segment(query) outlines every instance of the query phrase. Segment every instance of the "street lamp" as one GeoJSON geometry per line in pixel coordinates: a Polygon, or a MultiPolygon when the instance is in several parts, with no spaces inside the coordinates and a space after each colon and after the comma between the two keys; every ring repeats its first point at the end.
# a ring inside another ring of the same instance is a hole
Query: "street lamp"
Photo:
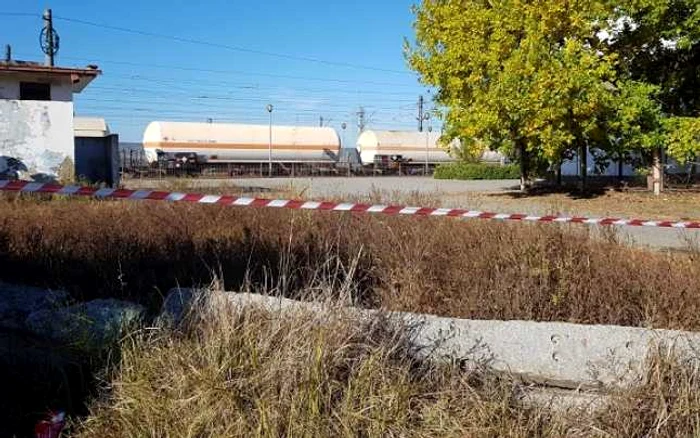
{"type": "Polygon", "coordinates": [[[342,150],[345,146],[345,131],[347,127],[347,123],[342,121],[341,125],[342,131],[341,145],[341,156],[344,156],[347,162],[347,173],[349,177],[351,174],[351,164],[352,166],[350,155],[351,154],[345,153],[342,150]]]}
{"type": "Polygon", "coordinates": [[[268,154],[268,176],[272,178],[272,112],[274,108],[272,104],[269,104],[265,107],[269,114],[269,131],[268,154]]]}

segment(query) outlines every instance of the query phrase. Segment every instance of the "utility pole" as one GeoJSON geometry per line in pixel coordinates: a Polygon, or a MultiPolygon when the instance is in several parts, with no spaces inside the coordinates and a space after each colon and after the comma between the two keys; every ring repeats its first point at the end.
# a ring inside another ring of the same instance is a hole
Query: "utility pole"
{"type": "Polygon", "coordinates": [[[42,42],[45,46],[43,48],[46,55],[45,60],[45,65],[52,67],[54,66],[54,60],[58,45],[55,39],[56,35],[53,27],[52,10],[50,9],[46,9],[43,15],[44,26],[42,34],[42,42]]]}
{"type": "Polygon", "coordinates": [[[319,125],[320,127],[329,126],[333,119],[331,118],[327,119],[322,116],[320,116],[319,119],[319,125]]]}
{"type": "Polygon", "coordinates": [[[432,132],[432,125],[428,125],[428,131],[426,135],[426,146],[425,153],[426,151],[425,166],[425,175],[428,175],[430,166],[429,152],[430,148],[429,149],[430,141],[430,135],[432,132]]]}
{"type": "Polygon", "coordinates": [[[365,130],[366,126],[366,113],[364,107],[361,106],[357,114],[358,118],[358,128],[360,133],[361,133],[365,130]]]}
{"type": "Polygon", "coordinates": [[[424,117],[424,99],[423,95],[419,95],[418,108],[418,118],[417,116],[418,124],[418,130],[419,132],[423,132],[423,124],[424,120],[426,120],[424,117]]]}

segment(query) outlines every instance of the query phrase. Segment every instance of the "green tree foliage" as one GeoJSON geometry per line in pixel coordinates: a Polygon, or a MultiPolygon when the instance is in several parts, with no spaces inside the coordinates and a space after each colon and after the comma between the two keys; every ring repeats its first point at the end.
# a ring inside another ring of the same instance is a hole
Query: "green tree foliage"
{"type": "Polygon", "coordinates": [[[666,113],[678,116],[696,116],[700,110],[700,102],[697,91],[700,87],[700,5],[698,0],[633,0],[617,1],[609,0],[614,4],[613,13],[606,22],[610,32],[610,39],[606,43],[611,51],[618,55],[620,72],[631,79],[659,86],[659,98],[666,113]]]}
{"type": "Polygon", "coordinates": [[[606,153],[604,157],[606,167],[611,159],[619,160],[620,164],[631,161],[633,151],[647,157],[656,148],[662,147],[665,140],[663,122],[663,114],[660,105],[656,99],[659,87],[645,83],[627,80],[620,80],[609,102],[608,111],[603,117],[602,127],[605,133],[604,143],[598,146],[606,153]]]}
{"type": "Polygon", "coordinates": [[[444,114],[448,136],[452,138],[478,138],[505,151],[515,150],[521,159],[521,177],[527,181],[528,164],[534,157],[556,162],[567,151],[592,141],[602,142],[601,118],[608,108],[616,75],[615,56],[596,49],[590,41],[596,30],[594,26],[610,14],[604,2],[593,0],[425,0],[416,10],[416,44],[407,46],[407,56],[410,64],[419,74],[423,82],[438,89],[436,100],[447,109],[444,114]]]}
{"type": "Polygon", "coordinates": [[[668,154],[682,164],[696,159],[700,154],[700,118],[678,117],[673,117],[666,120],[665,124],[668,154]]]}

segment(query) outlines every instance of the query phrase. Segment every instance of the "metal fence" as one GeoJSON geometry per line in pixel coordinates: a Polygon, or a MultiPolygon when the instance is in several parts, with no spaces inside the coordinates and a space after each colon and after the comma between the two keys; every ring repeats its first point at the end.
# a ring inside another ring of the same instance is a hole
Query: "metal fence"
{"type": "Polygon", "coordinates": [[[156,163],[148,163],[144,154],[137,151],[122,151],[120,167],[122,175],[133,178],[185,177],[218,178],[283,177],[326,176],[324,177],[341,176],[421,176],[433,173],[434,166],[425,167],[424,164],[416,164],[397,162],[379,162],[372,165],[363,165],[351,162],[271,162],[229,163],[201,163],[170,161],[160,161],[156,163]]]}

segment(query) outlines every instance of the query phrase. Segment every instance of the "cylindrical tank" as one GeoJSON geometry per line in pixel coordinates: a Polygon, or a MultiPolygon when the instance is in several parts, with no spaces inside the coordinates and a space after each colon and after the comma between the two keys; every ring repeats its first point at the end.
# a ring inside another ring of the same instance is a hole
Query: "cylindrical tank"
{"type": "MultiPolygon", "coordinates": [[[[270,125],[223,124],[211,123],[151,122],[145,130],[143,140],[145,154],[149,162],[157,161],[159,151],[166,154],[195,153],[201,162],[230,162],[243,163],[266,162],[269,158],[270,125]]],[[[337,160],[340,144],[339,136],[334,129],[326,127],[293,127],[272,125],[272,162],[328,162],[337,160]]]]}
{"type": "Polygon", "coordinates": [[[357,140],[357,148],[360,154],[360,158],[363,164],[373,164],[376,156],[389,156],[400,155],[404,159],[417,164],[427,162],[433,164],[454,161],[448,152],[439,145],[439,139],[441,135],[439,132],[388,131],[381,131],[369,130],[362,133],[357,140]]]}

